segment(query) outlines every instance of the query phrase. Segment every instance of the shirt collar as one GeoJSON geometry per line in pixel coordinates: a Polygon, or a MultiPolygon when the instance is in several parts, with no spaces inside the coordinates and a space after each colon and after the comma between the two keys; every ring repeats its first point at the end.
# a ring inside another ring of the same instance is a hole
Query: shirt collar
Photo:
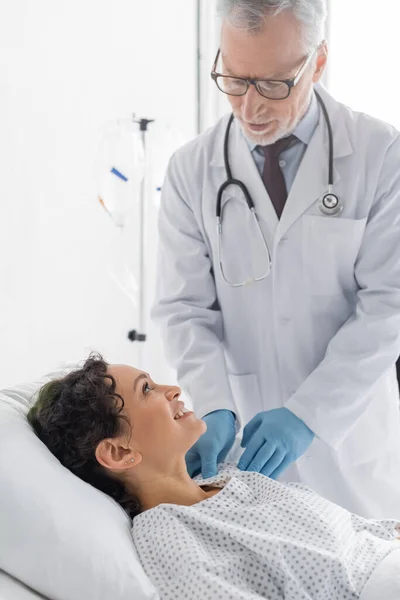
{"type": "MultiPolygon", "coordinates": [[[[314,132],[319,120],[319,108],[317,99],[315,93],[313,93],[311,99],[309,107],[306,113],[297,126],[293,133],[300,141],[306,145],[308,145],[314,132]]],[[[251,152],[252,152],[256,149],[258,145],[250,140],[244,135],[247,144],[251,152]]]]}

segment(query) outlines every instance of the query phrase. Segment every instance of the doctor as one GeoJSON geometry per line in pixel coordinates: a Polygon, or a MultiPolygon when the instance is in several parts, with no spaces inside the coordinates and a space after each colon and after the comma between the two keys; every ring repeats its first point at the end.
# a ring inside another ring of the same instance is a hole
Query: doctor
{"type": "MultiPolygon", "coordinates": [[[[171,159],[163,190],[159,224],[160,235],[157,300],[152,312],[162,331],[167,355],[177,371],[179,382],[192,400],[196,413],[206,421],[208,429],[187,455],[189,473],[211,477],[243,432],[239,469],[257,471],[277,479],[303,482],[331,501],[365,517],[400,518],[400,418],[395,362],[400,352],[400,136],[393,127],[338,103],[319,83],[327,61],[327,46],[323,39],[326,9],[324,0],[220,0],[223,23],[220,46],[211,76],[230,102],[234,118],[230,114],[174,154],[171,159]]],[[[377,73],[368,83],[383,86],[377,73]]]]}

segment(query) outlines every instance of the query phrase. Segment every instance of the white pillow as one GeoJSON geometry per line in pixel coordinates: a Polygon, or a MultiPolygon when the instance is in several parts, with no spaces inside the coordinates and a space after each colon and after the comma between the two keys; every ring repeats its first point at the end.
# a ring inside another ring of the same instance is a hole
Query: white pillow
{"type": "Polygon", "coordinates": [[[0,568],[45,596],[54,600],[157,600],[157,592],[141,566],[130,534],[131,522],[124,510],[112,499],[75,476],[61,464],[35,435],[25,416],[33,401],[33,395],[46,381],[65,374],[77,365],[69,365],[62,370],[48,375],[38,382],[0,391],[0,568]]]}

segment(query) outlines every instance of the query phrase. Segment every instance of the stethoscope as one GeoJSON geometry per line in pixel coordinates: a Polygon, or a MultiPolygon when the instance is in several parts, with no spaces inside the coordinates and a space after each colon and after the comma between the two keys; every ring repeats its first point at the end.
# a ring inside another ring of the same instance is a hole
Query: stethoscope
{"type": "MultiPolygon", "coordinates": [[[[216,210],[218,241],[218,260],[221,274],[226,283],[234,287],[239,287],[263,280],[267,277],[271,270],[272,260],[268,245],[262,232],[259,221],[252,198],[245,184],[241,181],[233,178],[228,156],[230,130],[234,117],[232,113],[227,126],[224,141],[224,160],[227,180],[219,187],[217,197],[216,210]],[[242,191],[249,209],[256,225],[256,229],[266,253],[268,259],[266,271],[261,275],[257,277],[252,277],[240,282],[236,283],[229,281],[224,272],[221,257],[222,235],[222,198],[223,192],[230,186],[238,186],[242,191]]],[[[322,109],[328,130],[329,144],[329,170],[328,191],[318,202],[318,207],[322,215],[327,216],[337,216],[343,211],[343,205],[341,204],[337,195],[333,193],[333,163],[334,157],[333,134],[330,119],[325,105],[320,95],[315,91],[316,96],[322,109]]]]}

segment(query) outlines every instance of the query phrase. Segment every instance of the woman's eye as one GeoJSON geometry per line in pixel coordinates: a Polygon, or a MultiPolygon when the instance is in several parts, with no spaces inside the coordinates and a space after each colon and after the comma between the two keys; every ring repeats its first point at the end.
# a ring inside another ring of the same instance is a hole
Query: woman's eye
{"type": "Polygon", "coordinates": [[[148,382],[146,382],[143,387],[143,390],[142,390],[144,394],[145,394],[152,390],[151,389],[148,382]]]}

